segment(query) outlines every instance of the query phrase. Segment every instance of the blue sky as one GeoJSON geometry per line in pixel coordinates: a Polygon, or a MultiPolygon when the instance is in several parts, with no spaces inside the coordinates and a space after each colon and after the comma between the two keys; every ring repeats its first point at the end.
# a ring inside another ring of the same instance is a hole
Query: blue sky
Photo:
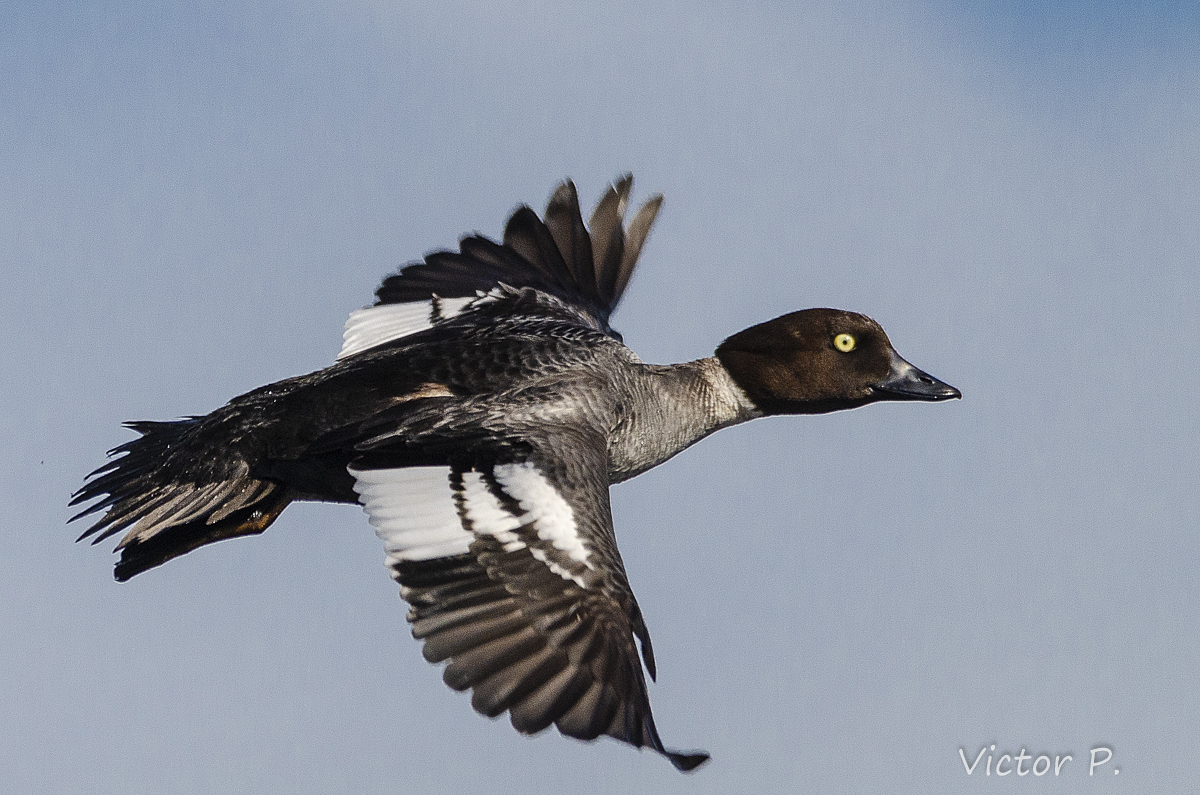
{"type": "Polygon", "coordinates": [[[18,792],[564,792],[896,791],[957,792],[1006,784],[965,774],[956,754],[989,744],[1084,757],[1093,745],[1111,745],[1120,776],[1073,771],[1025,785],[1045,792],[1190,790],[1200,757],[1185,743],[1198,710],[1197,470],[1195,393],[1200,197],[1200,22],[1192,7],[1179,4],[891,3],[709,4],[463,3],[437,6],[376,3],[0,4],[0,312],[5,408],[0,417],[0,698],[0,785],[18,792]],[[639,197],[662,191],[667,200],[615,325],[648,362],[700,358],[737,329],[801,307],[837,306],[873,315],[907,359],[964,390],[959,404],[879,406],[823,417],[769,419],[726,431],[613,492],[618,539],[655,643],[660,675],[650,694],[667,744],[708,749],[714,760],[694,777],[612,743],[581,744],[550,733],[531,740],[475,715],[422,659],[366,518],[351,506],[294,505],[266,535],[206,548],[122,585],[112,581],[108,546],[74,545],[65,502],[107,450],[129,438],[120,422],[204,413],[245,390],[330,363],[347,313],[367,303],[383,274],[472,230],[495,235],[518,202],[541,207],[557,180],[574,177],[585,205],[628,169],[639,197]]]}

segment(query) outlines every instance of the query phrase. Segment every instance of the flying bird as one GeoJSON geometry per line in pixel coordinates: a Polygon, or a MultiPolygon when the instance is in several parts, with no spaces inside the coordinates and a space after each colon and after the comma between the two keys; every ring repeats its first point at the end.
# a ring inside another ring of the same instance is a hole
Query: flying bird
{"type": "Polygon", "coordinates": [[[692,770],[709,758],[703,751],[682,752],[665,747],[653,721],[644,672],[656,677],[649,632],[627,578],[614,533],[608,488],[656,466],[718,429],[767,415],[825,413],[887,400],[942,401],[962,394],[899,357],[879,323],[863,315],[829,308],[797,311],[738,332],[721,343],[712,357],[674,365],[644,364],[609,324],[662,202],[654,195],[624,224],[633,177],[611,184],[585,226],[573,183],[558,185],[542,217],[523,205],[510,216],[501,243],[476,234],[462,238],[459,251],[438,251],[384,279],[372,306],[350,313],[336,364],[240,395],[208,415],[165,422],[127,422],[140,437],[116,447],[74,496],[72,505],[96,500],[71,520],[104,511],[82,536],[96,543],[122,531],[115,575],[121,582],[208,543],[264,532],[295,499],[361,503],[386,550],[386,563],[410,607],[408,618],[429,662],[448,662],[442,678],[453,690],[473,690],[472,707],[491,718],[507,711],[516,730],[532,735],[554,725],[565,735],[589,741],[603,735],[664,754],[679,770],[692,770]]]}

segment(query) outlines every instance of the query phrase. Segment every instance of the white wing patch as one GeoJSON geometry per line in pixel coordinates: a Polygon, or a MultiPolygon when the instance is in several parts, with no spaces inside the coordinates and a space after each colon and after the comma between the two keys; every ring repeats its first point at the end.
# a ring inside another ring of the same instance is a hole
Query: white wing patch
{"type": "Polygon", "coordinates": [[[499,464],[493,469],[494,476],[503,489],[515,499],[527,513],[519,519],[521,524],[534,523],[540,539],[548,541],[571,558],[592,568],[588,552],[579,533],[571,507],[531,462],[516,464],[499,464]]]}
{"type": "Polygon", "coordinates": [[[359,495],[378,537],[384,541],[388,565],[393,566],[402,561],[418,561],[466,553],[474,537],[463,529],[450,483],[450,467],[439,466],[368,470],[348,469],[356,481],[354,489],[359,495]]]}
{"type": "MultiPolygon", "coordinates": [[[[569,504],[531,462],[495,465],[490,479],[518,504],[523,513],[515,516],[493,492],[487,474],[472,470],[463,473],[457,489],[450,467],[444,466],[357,470],[352,467],[347,470],[356,480],[354,487],[379,538],[384,541],[388,565],[394,567],[402,561],[421,561],[467,553],[475,537],[493,536],[506,552],[516,552],[528,546],[516,531],[523,527],[532,527],[541,541],[548,542],[554,549],[590,569],[594,568],[569,504]]],[[[530,554],[557,575],[586,588],[585,580],[548,556],[546,548],[529,547],[530,554]]]]}
{"type": "Polygon", "coordinates": [[[343,346],[337,357],[340,360],[385,343],[432,327],[435,323],[458,315],[476,297],[442,298],[434,296],[432,300],[374,306],[352,311],[345,325],[343,336],[343,346]]]}
{"type": "Polygon", "coordinates": [[[504,509],[499,501],[489,488],[487,483],[481,473],[474,471],[463,474],[464,511],[474,533],[493,535],[502,545],[505,552],[516,551],[526,546],[513,531],[522,525],[519,519],[504,509]]]}

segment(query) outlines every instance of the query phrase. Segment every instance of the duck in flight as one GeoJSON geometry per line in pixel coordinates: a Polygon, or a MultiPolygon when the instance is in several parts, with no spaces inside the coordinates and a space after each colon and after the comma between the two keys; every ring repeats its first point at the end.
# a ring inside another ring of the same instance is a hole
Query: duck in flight
{"type": "Polygon", "coordinates": [[[628,175],[609,187],[585,226],[572,182],[557,186],[541,219],[526,205],[512,213],[500,243],[478,235],[463,238],[459,251],[436,251],[383,280],[374,305],[350,314],[339,359],[328,368],[256,389],[203,417],[126,424],[141,436],[118,447],[74,496],[72,505],[96,500],[73,519],[104,512],[81,537],[98,542],[122,531],[115,575],[120,582],[208,543],[263,532],[295,499],[361,503],[384,546],[387,566],[410,607],[408,618],[429,662],[448,662],[442,678],[453,690],[472,690],[472,707],[491,718],[507,711],[518,732],[534,734],[554,725],[565,735],[590,741],[602,735],[664,754],[679,770],[693,770],[709,755],[665,748],[653,721],[643,670],[656,676],[650,636],[617,550],[608,487],[654,467],[718,429],[766,415],[825,413],[887,400],[942,401],[962,394],[900,358],[879,323],[861,314],[826,308],[794,312],[739,332],[722,342],[712,357],[668,366],[642,363],[609,325],[662,201],[653,196],[624,224],[632,180],[628,175]]]}

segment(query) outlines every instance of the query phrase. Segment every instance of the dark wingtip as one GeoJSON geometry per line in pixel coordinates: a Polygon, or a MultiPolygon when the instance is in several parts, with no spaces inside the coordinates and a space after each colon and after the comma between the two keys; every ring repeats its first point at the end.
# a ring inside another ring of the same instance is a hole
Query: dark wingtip
{"type": "Polygon", "coordinates": [[[666,751],[665,754],[670,760],[674,767],[682,772],[691,772],[695,770],[710,759],[710,755],[706,752],[702,751],[695,751],[688,753],[684,753],[672,751],[666,751]]]}
{"type": "MultiPolygon", "coordinates": [[[[643,690],[644,708],[643,719],[644,743],[657,752],[668,758],[675,767],[682,772],[688,772],[697,768],[710,758],[707,752],[700,750],[695,750],[683,752],[666,748],[659,735],[643,690]]],[[[643,742],[635,742],[634,744],[641,747],[643,742]]]]}

